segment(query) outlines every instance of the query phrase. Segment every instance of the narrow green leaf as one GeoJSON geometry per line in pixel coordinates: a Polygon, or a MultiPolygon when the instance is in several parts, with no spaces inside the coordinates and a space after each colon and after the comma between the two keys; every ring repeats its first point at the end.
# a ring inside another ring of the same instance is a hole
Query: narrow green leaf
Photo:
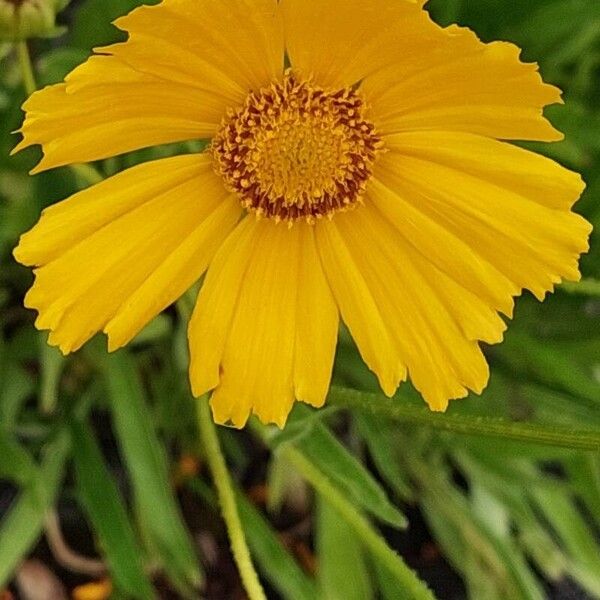
{"type": "MultiPolygon", "coordinates": [[[[541,489],[557,486],[556,479],[546,476],[538,470],[533,462],[521,455],[518,463],[513,466],[516,461],[510,454],[496,452],[496,459],[491,459],[489,454],[481,453],[486,458],[482,462],[480,454],[473,456],[472,452],[458,450],[451,455],[453,459],[470,483],[470,487],[477,486],[484,488],[506,507],[506,510],[518,532],[519,543],[537,567],[548,579],[555,580],[559,579],[565,571],[567,560],[545,524],[541,523],[537,513],[533,511],[528,495],[531,489],[541,489]]],[[[482,508],[487,512],[487,505],[482,508]]]]}
{"type": "Polygon", "coordinates": [[[52,413],[57,403],[58,388],[62,371],[66,360],[57,348],[50,346],[45,339],[46,336],[40,336],[40,366],[41,372],[39,397],[41,411],[45,413],[52,413]]]}
{"type": "Polygon", "coordinates": [[[362,545],[358,539],[355,532],[328,503],[326,498],[319,496],[317,506],[317,545],[319,565],[318,576],[320,593],[319,597],[325,600],[367,600],[374,597],[372,585],[365,562],[365,558],[362,545]]]}
{"type": "Polygon", "coordinates": [[[567,493],[562,490],[532,490],[532,495],[542,512],[557,534],[569,553],[571,562],[578,567],[573,572],[574,576],[580,573],[579,582],[594,593],[600,592],[600,546],[588,524],[584,519],[567,493]]]}
{"type": "Polygon", "coordinates": [[[39,472],[39,477],[23,490],[6,516],[0,524],[0,588],[6,585],[14,575],[14,571],[27,553],[36,542],[43,529],[46,511],[53,505],[64,473],[64,466],[70,447],[70,440],[66,431],[61,431],[55,440],[48,445],[44,454],[44,459],[39,472]]]}
{"type": "Polygon", "coordinates": [[[356,504],[388,524],[397,527],[405,527],[407,523],[405,516],[392,504],[383,488],[355,456],[333,436],[327,427],[320,422],[314,422],[309,433],[298,438],[294,445],[314,464],[324,473],[356,504]]]}
{"type": "MultiPolygon", "coordinates": [[[[379,560],[384,568],[388,569],[396,581],[398,588],[399,597],[408,600],[433,600],[434,596],[423,581],[407,566],[399,555],[391,549],[363,515],[347,497],[344,493],[300,451],[289,444],[285,444],[278,449],[284,454],[285,460],[292,464],[309,483],[322,495],[326,497],[331,505],[339,512],[341,517],[348,523],[365,546],[372,554],[375,560],[379,560]]],[[[270,436],[266,430],[259,426],[255,426],[254,430],[268,445],[270,436]]]]}
{"type": "Polygon", "coordinates": [[[517,377],[532,379],[557,390],[566,392],[576,397],[586,398],[597,406],[600,401],[600,384],[593,376],[592,370],[585,365],[580,364],[573,352],[565,352],[560,347],[545,343],[519,331],[512,330],[506,337],[504,343],[494,348],[494,356],[500,361],[509,367],[517,377]]]}
{"type": "Polygon", "coordinates": [[[543,593],[522,555],[507,535],[495,530],[476,513],[466,497],[453,486],[449,484],[443,474],[426,463],[411,457],[409,463],[413,477],[418,481],[422,491],[421,505],[436,538],[442,546],[447,557],[458,570],[463,573],[472,597],[480,597],[521,598],[525,600],[543,600],[543,593]]]}
{"type": "Polygon", "coordinates": [[[154,591],[143,569],[141,550],[136,540],[121,497],[116,486],[105,465],[100,451],[93,437],[93,433],[88,426],[74,421],[71,426],[73,445],[73,453],[79,493],[95,531],[99,538],[117,589],[129,598],[144,600],[154,597],[154,591]]]}
{"type": "Polygon", "coordinates": [[[142,385],[133,360],[125,350],[114,354],[102,356],[101,360],[108,389],[116,434],[132,483],[135,501],[139,512],[140,523],[167,574],[184,595],[190,595],[193,588],[201,583],[202,577],[190,537],[186,529],[169,481],[166,456],[155,431],[142,389],[142,385]]]}
{"type": "Polygon", "coordinates": [[[570,461],[566,461],[565,467],[568,474],[569,483],[586,504],[588,509],[595,519],[599,527],[600,525],[600,455],[593,453],[580,453],[572,457],[570,461]]]}
{"type": "Polygon", "coordinates": [[[33,458],[26,449],[16,442],[3,427],[0,427],[0,478],[9,480],[24,487],[33,482],[40,476],[39,470],[33,458]]]}
{"type": "Polygon", "coordinates": [[[27,398],[35,390],[35,384],[33,379],[14,358],[11,345],[6,343],[0,331],[0,423],[2,427],[9,428],[14,423],[21,408],[27,398]]]}
{"type": "Polygon", "coordinates": [[[378,394],[363,392],[356,390],[334,387],[329,394],[329,402],[375,415],[381,415],[400,422],[428,426],[439,430],[466,435],[489,436],[533,443],[569,448],[592,450],[600,450],[600,430],[586,430],[564,426],[551,426],[534,423],[514,422],[502,419],[470,415],[460,412],[453,413],[452,407],[446,414],[432,412],[424,406],[420,407],[378,394]]]}
{"type": "Polygon", "coordinates": [[[305,574],[280,541],[271,526],[243,493],[238,492],[236,498],[240,515],[250,548],[265,578],[281,593],[284,598],[291,600],[314,600],[318,597],[315,585],[311,578],[305,574]]]}
{"type": "Polygon", "coordinates": [[[414,496],[411,486],[394,453],[392,441],[390,422],[378,416],[361,413],[355,420],[357,427],[369,450],[372,459],[378,471],[387,483],[402,499],[409,500],[414,496]]]}

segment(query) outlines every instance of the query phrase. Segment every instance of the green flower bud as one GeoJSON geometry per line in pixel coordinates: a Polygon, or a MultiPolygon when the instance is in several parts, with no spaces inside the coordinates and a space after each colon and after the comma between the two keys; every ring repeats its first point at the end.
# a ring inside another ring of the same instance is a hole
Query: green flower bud
{"type": "Polygon", "coordinates": [[[61,29],[56,26],[55,22],[56,14],[66,6],[70,0],[0,0],[0,41],[19,41],[34,37],[52,37],[60,33],[61,29]]]}

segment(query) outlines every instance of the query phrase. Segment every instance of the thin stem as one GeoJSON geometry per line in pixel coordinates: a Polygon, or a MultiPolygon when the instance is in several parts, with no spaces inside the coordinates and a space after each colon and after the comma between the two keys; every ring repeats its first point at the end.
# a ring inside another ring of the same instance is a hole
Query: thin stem
{"type": "Polygon", "coordinates": [[[434,600],[433,594],[409,567],[404,562],[398,554],[392,550],[367,520],[319,470],[299,451],[289,444],[279,450],[284,454],[284,459],[294,466],[298,471],[322,496],[356,532],[358,537],[367,548],[371,551],[375,558],[393,574],[403,587],[406,594],[401,597],[417,600],[434,600]]]}
{"type": "Polygon", "coordinates": [[[488,436],[559,447],[596,451],[600,449],[600,432],[555,425],[544,425],[536,423],[514,422],[503,419],[463,414],[449,414],[435,413],[424,407],[418,407],[396,399],[390,399],[378,394],[336,387],[332,387],[328,399],[331,404],[364,411],[375,415],[379,415],[402,422],[428,426],[439,430],[466,435],[488,436]]]}
{"type": "Polygon", "coordinates": [[[242,527],[235,499],[235,493],[218,439],[216,430],[211,417],[208,402],[204,398],[197,401],[199,426],[208,462],[219,498],[222,514],[227,527],[233,556],[239,570],[242,582],[250,600],[267,600],[253,564],[242,527]]]}
{"type": "Polygon", "coordinates": [[[21,70],[23,84],[28,95],[32,94],[36,91],[37,87],[27,42],[24,40],[16,43],[16,48],[21,70]]]}
{"type": "Polygon", "coordinates": [[[568,293],[586,296],[594,296],[592,297],[600,296],[600,280],[591,278],[587,278],[577,282],[563,282],[558,288],[568,293]]]}

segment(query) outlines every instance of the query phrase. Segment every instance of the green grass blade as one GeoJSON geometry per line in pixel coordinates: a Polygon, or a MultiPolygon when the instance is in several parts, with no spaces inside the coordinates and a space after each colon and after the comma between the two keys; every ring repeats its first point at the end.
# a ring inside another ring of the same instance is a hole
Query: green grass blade
{"type": "Polygon", "coordinates": [[[553,490],[534,490],[532,495],[537,505],[562,542],[570,556],[572,561],[577,567],[576,572],[582,575],[580,582],[588,587],[591,592],[597,595],[600,591],[600,546],[597,541],[588,521],[581,514],[569,494],[559,489],[553,490]]]}
{"type": "Polygon", "coordinates": [[[100,451],[88,426],[75,421],[71,426],[73,445],[73,453],[79,494],[104,551],[115,584],[118,590],[129,598],[144,600],[154,597],[154,590],[143,570],[141,550],[137,542],[121,497],[116,486],[105,465],[100,451]]]}
{"type": "MultiPolygon", "coordinates": [[[[373,555],[374,559],[380,561],[383,568],[387,569],[394,578],[398,586],[399,597],[409,600],[433,600],[434,596],[425,583],[409,568],[398,554],[390,548],[381,536],[364,516],[338,487],[298,449],[289,444],[284,444],[279,450],[287,461],[322,495],[326,497],[330,503],[350,526],[361,540],[366,549],[373,555]]],[[[269,435],[264,428],[257,425],[252,429],[269,445],[269,435]]]]}
{"type": "Polygon", "coordinates": [[[354,422],[369,451],[370,455],[379,474],[398,496],[404,500],[414,500],[414,494],[406,474],[402,469],[398,460],[393,443],[393,424],[384,419],[363,413],[356,418],[354,422]]]}
{"type": "Polygon", "coordinates": [[[240,515],[250,548],[265,578],[281,593],[284,598],[291,600],[314,600],[318,597],[315,584],[310,577],[305,574],[280,541],[270,525],[244,494],[238,491],[236,498],[240,515]]]}
{"type": "Polygon", "coordinates": [[[24,487],[40,476],[39,470],[33,458],[26,449],[13,440],[6,430],[0,427],[0,478],[9,480],[24,487]]]}
{"type": "Polygon", "coordinates": [[[202,576],[190,537],[185,526],[169,480],[166,455],[155,431],[135,364],[127,352],[122,351],[104,357],[102,361],[118,441],[131,479],[141,524],[150,544],[157,553],[162,566],[174,585],[186,596],[193,594],[192,589],[200,585],[202,576]]]}
{"type": "Polygon", "coordinates": [[[317,506],[317,545],[319,566],[318,573],[320,596],[323,600],[367,600],[374,597],[372,585],[365,561],[364,549],[356,534],[348,524],[343,520],[335,509],[329,505],[326,498],[319,496],[317,506]]]}
{"type": "Polygon", "coordinates": [[[39,470],[39,477],[34,480],[23,490],[13,506],[0,524],[0,588],[6,585],[14,575],[14,571],[27,553],[36,542],[43,529],[46,512],[53,504],[64,474],[64,467],[70,448],[70,440],[66,431],[61,431],[55,440],[49,444],[46,450],[44,459],[39,470]]]}
{"type": "MultiPolygon", "coordinates": [[[[310,430],[304,435],[297,437],[294,445],[314,464],[336,484],[354,503],[389,525],[400,528],[406,527],[407,521],[405,517],[390,501],[384,489],[356,457],[332,435],[328,428],[321,422],[315,421],[310,424],[310,430]]],[[[274,443],[278,443],[278,433],[272,437],[274,443]]],[[[309,409],[303,409],[309,414],[309,409]]]]}

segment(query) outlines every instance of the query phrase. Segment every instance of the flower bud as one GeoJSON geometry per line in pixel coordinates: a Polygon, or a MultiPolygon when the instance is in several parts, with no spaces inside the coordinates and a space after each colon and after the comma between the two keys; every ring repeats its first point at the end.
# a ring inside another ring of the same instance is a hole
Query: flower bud
{"type": "Polygon", "coordinates": [[[0,0],[0,41],[19,41],[34,37],[52,37],[60,33],[61,29],[56,26],[55,22],[56,14],[66,6],[70,0],[0,0]]]}

